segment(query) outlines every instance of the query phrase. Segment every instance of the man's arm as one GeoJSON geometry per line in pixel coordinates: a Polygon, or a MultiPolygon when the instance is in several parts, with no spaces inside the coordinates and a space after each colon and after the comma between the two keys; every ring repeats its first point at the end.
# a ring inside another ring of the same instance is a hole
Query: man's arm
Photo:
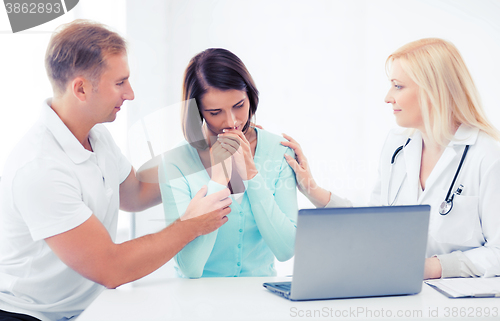
{"type": "MultiPolygon", "coordinates": [[[[132,212],[142,211],[146,209],[161,203],[161,195],[159,185],[158,183],[149,183],[138,179],[135,169],[133,167],[129,175],[120,185],[120,209],[125,211],[132,212]]],[[[158,169],[156,167],[148,170],[148,173],[153,176],[158,177],[158,169]]]]}
{"type": "MultiPolygon", "coordinates": [[[[72,230],[44,239],[60,259],[71,268],[85,277],[109,288],[113,288],[140,278],[147,275],[160,267],[167,262],[188,243],[197,237],[211,232],[217,229],[227,221],[226,215],[230,213],[230,207],[229,190],[226,189],[217,193],[203,197],[207,189],[202,189],[195,197],[190,205],[189,212],[198,212],[200,209],[217,208],[209,213],[185,220],[179,219],[173,224],[158,233],[148,235],[119,244],[113,243],[106,229],[94,215],[82,224],[72,230]]],[[[189,213],[190,217],[195,215],[189,213]]]]}

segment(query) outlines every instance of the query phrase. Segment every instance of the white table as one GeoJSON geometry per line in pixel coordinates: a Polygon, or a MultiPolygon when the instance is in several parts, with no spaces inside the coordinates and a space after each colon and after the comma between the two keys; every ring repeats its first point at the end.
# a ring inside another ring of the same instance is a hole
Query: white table
{"type": "Polygon", "coordinates": [[[437,320],[500,320],[500,299],[491,298],[479,299],[449,299],[424,283],[419,295],[347,299],[294,302],[287,300],[268,291],[262,286],[262,282],[287,281],[291,279],[286,277],[268,278],[222,278],[182,279],[174,278],[149,284],[144,282],[137,286],[126,285],[114,290],[105,290],[80,316],[76,321],[118,320],[122,321],[157,320],[306,320],[314,319],[325,320],[347,319],[354,320],[363,319],[386,320],[420,320],[424,319],[437,320]],[[489,310],[490,317],[484,317],[489,310]],[[492,316],[496,310],[496,317],[492,316]]]}

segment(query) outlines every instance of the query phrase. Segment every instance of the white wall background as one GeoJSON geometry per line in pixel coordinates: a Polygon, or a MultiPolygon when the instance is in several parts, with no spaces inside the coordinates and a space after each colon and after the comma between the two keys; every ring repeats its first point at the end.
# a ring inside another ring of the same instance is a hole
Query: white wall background
{"type": "MultiPolygon", "coordinates": [[[[461,52],[481,94],[486,112],[494,124],[500,129],[500,110],[498,100],[500,81],[500,0],[494,0],[282,0],[212,0],[119,0],[81,0],[72,17],[68,15],[31,32],[10,35],[5,12],[0,9],[0,89],[3,102],[0,108],[0,176],[6,156],[14,144],[36,118],[38,103],[51,93],[43,68],[43,53],[51,30],[57,25],[74,17],[91,18],[107,23],[127,36],[130,46],[131,81],[137,97],[118,116],[120,124],[113,132],[115,138],[133,160],[135,149],[129,150],[126,142],[127,130],[144,115],[166,108],[172,116],[164,121],[169,131],[164,143],[174,145],[181,137],[178,113],[172,105],[180,101],[183,71],[191,57],[208,47],[222,47],[230,50],[242,59],[251,73],[261,93],[257,121],[268,130],[277,133],[287,132],[300,142],[308,157],[317,180],[321,185],[360,204],[365,203],[377,174],[379,152],[389,129],[396,126],[391,109],[383,100],[389,87],[384,67],[386,57],[405,43],[424,37],[439,37],[453,42],[461,52]]],[[[158,207],[139,215],[138,235],[161,228],[162,208],[158,207]]],[[[278,266],[282,275],[291,273],[291,262],[278,266]]],[[[299,197],[299,208],[312,206],[304,197],[299,197]]]]}
{"type": "MultiPolygon", "coordinates": [[[[498,77],[500,45],[500,1],[381,1],[290,0],[282,1],[202,1],[196,0],[150,1],[146,4],[128,0],[128,12],[127,29],[134,55],[134,82],[137,98],[131,105],[129,125],[137,120],[138,116],[180,102],[182,74],[191,57],[208,47],[221,47],[231,50],[244,61],[254,78],[261,93],[257,121],[267,129],[276,133],[286,132],[296,138],[303,146],[311,162],[317,178],[323,185],[359,203],[365,202],[375,178],[379,151],[389,128],[395,126],[391,108],[382,101],[389,87],[384,68],[385,60],[390,53],[405,43],[424,37],[439,37],[452,41],[462,53],[481,92],[487,113],[496,125],[500,125],[496,90],[500,84],[498,77]]],[[[180,137],[178,117],[172,109],[172,137],[180,137]]],[[[301,207],[311,206],[303,197],[300,201],[301,207]]]]}

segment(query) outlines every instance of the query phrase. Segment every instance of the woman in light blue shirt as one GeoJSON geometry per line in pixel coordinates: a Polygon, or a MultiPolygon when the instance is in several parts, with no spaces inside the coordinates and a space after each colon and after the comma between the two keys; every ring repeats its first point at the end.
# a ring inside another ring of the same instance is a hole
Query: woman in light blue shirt
{"type": "Polygon", "coordinates": [[[240,59],[226,49],[207,49],[194,57],[190,62],[184,75],[182,122],[185,141],[164,156],[159,172],[160,185],[167,224],[171,223],[184,214],[191,199],[204,186],[208,186],[207,195],[226,188],[230,188],[232,201],[228,222],[211,234],[198,237],[177,254],[175,258],[177,272],[180,276],[193,278],[202,277],[275,276],[274,258],[283,261],[290,259],[294,254],[297,208],[295,175],[284,157],[285,153],[294,158],[294,151],[280,144],[282,137],[254,127],[250,120],[256,113],[258,102],[258,92],[251,76],[240,59]]]}

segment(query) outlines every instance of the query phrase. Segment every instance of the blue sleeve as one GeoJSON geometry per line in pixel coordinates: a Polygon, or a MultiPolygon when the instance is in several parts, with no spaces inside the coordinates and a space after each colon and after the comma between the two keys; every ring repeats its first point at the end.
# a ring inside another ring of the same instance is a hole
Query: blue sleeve
{"type": "MultiPolygon", "coordinates": [[[[159,168],[159,177],[160,187],[167,226],[171,224],[184,214],[192,198],[198,191],[192,191],[188,181],[179,168],[173,164],[163,161],[159,168]]],[[[202,276],[205,265],[211,253],[217,236],[218,230],[209,234],[200,236],[188,244],[175,256],[175,260],[183,275],[190,278],[198,278],[202,276]]],[[[225,186],[209,181],[207,195],[209,195],[225,188],[225,186]]]]}
{"type": "MultiPolygon", "coordinates": [[[[247,181],[247,191],[251,207],[256,223],[263,238],[273,253],[279,261],[285,261],[293,257],[296,228],[297,209],[298,211],[296,188],[296,179],[294,173],[283,156],[278,179],[274,182],[274,186],[267,186],[271,183],[265,180],[263,176],[259,173],[253,178],[247,181]]],[[[286,153],[294,157],[293,151],[287,149],[286,153]]]]}

